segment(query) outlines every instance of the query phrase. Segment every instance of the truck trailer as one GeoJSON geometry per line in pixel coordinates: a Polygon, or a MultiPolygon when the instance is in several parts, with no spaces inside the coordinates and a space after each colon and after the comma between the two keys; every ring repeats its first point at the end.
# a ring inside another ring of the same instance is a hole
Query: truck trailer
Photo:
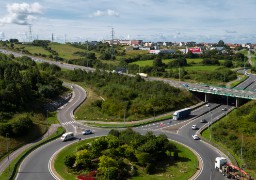
{"type": "Polygon", "coordinates": [[[186,117],[190,115],[191,111],[191,109],[189,108],[185,108],[174,112],[173,115],[173,120],[178,120],[186,117]]]}
{"type": "Polygon", "coordinates": [[[228,178],[232,179],[247,180],[255,180],[250,176],[242,169],[238,167],[227,161],[228,160],[224,157],[216,157],[215,162],[215,169],[220,172],[225,176],[228,178]]]}
{"type": "Polygon", "coordinates": [[[148,74],[144,73],[137,73],[138,75],[144,78],[147,78],[148,76],[148,74]]]}

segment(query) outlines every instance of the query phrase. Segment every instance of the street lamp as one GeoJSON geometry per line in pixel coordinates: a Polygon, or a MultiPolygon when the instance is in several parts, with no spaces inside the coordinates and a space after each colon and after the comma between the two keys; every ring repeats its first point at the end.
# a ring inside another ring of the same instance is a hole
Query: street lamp
{"type": "Polygon", "coordinates": [[[48,129],[47,131],[48,139],[49,137],[49,128],[48,115],[48,111],[47,109],[46,117],[48,129]]]}
{"type": "Polygon", "coordinates": [[[210,142],[211,140],[211,128],[210,127],[212,123],[212,112],[210,111],[210,107],[208,107],[209,111],[209,117],[210,121],[208,123],[208,127],[210,134],[210,142]]]}
{"type": "Polygon", "coordinates": [[[10,168],[9,155],[9,141],[8,143],[9,137],[8,138],[9,134],[10,133],[6,133],[6,144],[7,150],[8,164],[8,176],[9,178],[10,168]]]}

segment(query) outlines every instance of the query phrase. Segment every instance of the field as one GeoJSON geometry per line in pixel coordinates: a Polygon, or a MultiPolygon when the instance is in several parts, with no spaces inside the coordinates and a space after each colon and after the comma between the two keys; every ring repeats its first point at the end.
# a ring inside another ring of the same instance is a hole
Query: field
{"type": "Polygon", "coordinates": [[[54,51],[58,52],[59,56],[63,58],[64,59],[68,59],[66,60],[73,59],[79,59],[80,57],[80,56],[73,55],[73,53],[80,51],[78,52],[85,52],[85,50],[74,47],[68,44],[60,44],[56,43],[52,43],[48,46],[51,47],[54,51]]]}
{"type": "Polygon", "coordinates": [[[48,51],[47,51],[43,48],[39,46],[32,46],[19,44],[15,44],[15,46],[13,47],[18,48],[24,48],[24,50],[26,50],[33,54],[42,54],[48,55],[52,54],[48,51]]]}
{"type": "Polygon", "coordinates": [[[199,65],[196,65],[192,66],[184,67],[185,70],[190,71],[213,71],[221,67],[219,66],[213,66],[215,65],[209,66],[199,65]]]}
{"type": "MultiPolygon", "coordinates": [[[[202,59],[188,59],[188,63],[195,62],[195,65],[189,66],[184,67],[185,70],[190,71],[213,71],[217,69],[222,66],[211,65],[211,66],[198,65],[201,60],[202,59]]],[[[143,61],[139,61],[131,63],[132,64],[136,64],[140,66],[141,67],[149,66],[153,66],[153,60],[147,60],[143,61]]],[[[165,59],[164,61],[163,59],[163,63],[167,64],[170,60],[165,59]]]]}

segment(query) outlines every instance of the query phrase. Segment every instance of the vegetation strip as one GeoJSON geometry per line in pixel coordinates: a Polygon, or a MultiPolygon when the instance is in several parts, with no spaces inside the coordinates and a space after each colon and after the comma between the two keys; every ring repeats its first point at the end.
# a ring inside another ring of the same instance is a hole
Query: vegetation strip
{"type": "Polygon", "coordinates": [[[198,169],[198,163],[197,158],[194,153],[182,145],[171,142],[163,134],[156,137],[152,132],[146,133],[145,138],[137,133],[132,134],[133,130],[127,129],[120,132],[120,135],[116,134],[120,131],[111,130],[108,136],[95,139],[91,139],[84,141],[78,141],[60,151],[57,155],[54,164],[55,171],[64,179],[75,179],[80,174],[88,174],[92,175],[94,171],[89,167],[98,167],[97,173],[97,177],[110,177],[110,179],[117,179],[121,172],[122,178],[128,176],[133,179],[164,179],[168,178],[177,179],[185,178],[188,179],[193,176],[198,169]],[[169,147],[169,151],[164,151],[169,158],[162,158],[160,151],[160,148],[169,147]],[[132,148],[135,142],[133,141],[134,137],[137,141],[136,150],[132,148]],[[118,143],[118,139],[128,143],[129,144],[118,143]],[[157,156],[157,162],[154,161],[156,152],[160,153],[157,156]],[[114,152],[121,155],[115,156],[109,155],[114,152]],[[167,143],[164,147],[157,143],[164,143],[167,143]],[[140,142],[140,138],[144,139],[144,144],[140,142]],[[189,161],[189,164],[180,163],[189,161]],[[154,167],[149,165],[154,162],[154,167]],[[129,171],[120,172],[126,169],[129,171]],[[126,137],[125,133],[130,134],[126,137]],[[119,159],[115,164],[116,158],[119,159]],[[93,150],[93,154],[89,153],[93,150]],[[167,159],[171,161],[167,163],[167,159]],[[119,163],[118,170],[116,168],[119,163]],[[121,163],[123,167],[119,167],[121,163]],[[165,146],[170,143],[172,143],[168,146],[165,146]],[[107,169],[105,168],[106,164],[107,163],[107,169]],[[155,153],[148,153],[152,151],[155,153]],[[99,168],[97,164],[99,161],[99,168]],[[106,145],[105,142],[109,142],[106,145]]]}
{"type": "Polygon", "coordinates": [[[65,131],[62,127],[59,127],[56,133],[56,134],[51,135],[50,137],[43,140],[37,143],[24,151],[16,158],[10,163],[9,167],[6,168],[3,172],[0,177],[0,179],[14,179],[18,171],[18,169],[21,163],[25,158],[26,157],[33,151],[39,147],[47,143],[56,139],[62,135],[65,131]],[[9,172],[9,168],[10,166],[10,170],[9,172]]]}

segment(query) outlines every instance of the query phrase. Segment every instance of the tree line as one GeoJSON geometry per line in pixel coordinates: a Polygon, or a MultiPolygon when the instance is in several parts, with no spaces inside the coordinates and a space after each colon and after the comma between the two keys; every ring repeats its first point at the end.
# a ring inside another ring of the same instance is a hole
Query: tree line
{"type": "Polygon", "coordinates": [[[54,76],[54,72],[55,73],[61,69],[54,65],[50,65],[42,64],[38,65],[30,58],[25,56],[21,57],[15,57],[11,55],[0,54],[0,121],[0,135],[4,135],[4,137],[7,132],[11,135],[18,135],[23,133],[21,132],[26,132],[28,128],[32,126],[32,122],[29,116],[22,117],[15,120],[11,118],[17,113],[30,112],[44,112],[43,106],[46,102],[55,97],[61,94],[64,90],[63,86],[61,81],[54,76]]]}

